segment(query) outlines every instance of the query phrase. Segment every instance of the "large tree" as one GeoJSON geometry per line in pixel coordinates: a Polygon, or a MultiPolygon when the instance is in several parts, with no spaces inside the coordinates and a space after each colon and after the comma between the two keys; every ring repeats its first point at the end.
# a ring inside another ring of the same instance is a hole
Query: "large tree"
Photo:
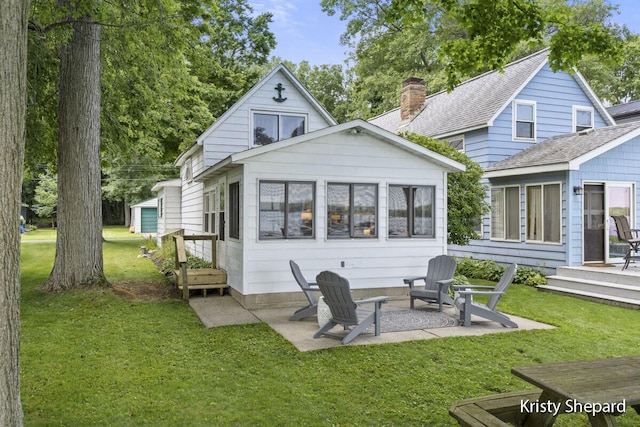
{"type": "Polygon", "coordinates": [[[1,0],[0,5],[0,84],[0,426],[23,426],[23,414],[20,396],[20,255],[19,217],[21,202],[21,185],[23,173],[25,138],[26,99],[27,25],[29,2],[22,0],[1,0]]]}
{"type": "Polygon", "coordinates": [[[71,36],[61,48],[60,59],[58,119],[58,229],[54,265],[50,276],[42,286],[43,290],[54,291],[80,287],[108,285],[103,270],[100,147],[100,122],[101,100],[100,77],[100,44],[101,28],[92,15],[93,2],[84,6],[72,0],[58,2],[59,7],[68,13],[64,18],[70,22],[71,36]]]}

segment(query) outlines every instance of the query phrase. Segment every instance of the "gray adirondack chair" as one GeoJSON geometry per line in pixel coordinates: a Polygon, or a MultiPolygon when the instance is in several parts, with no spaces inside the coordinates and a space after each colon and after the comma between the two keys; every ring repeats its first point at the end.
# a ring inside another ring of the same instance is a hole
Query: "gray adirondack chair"
{"type": "Polygon", "coordinates": [[[315,295],[321,291],[314,282],[309,283],[303,275],[297,263],[292,260],[289,262],[292,274],[305,295],[308,301],[307,305],[296,310],[289,319],[291,321],[295,321],[317,315],[317,309],[318,301],[315,295]]]}
{"type": "Polygon", "coordinates": [[[627,243],[629,247],[624,258],[625,262],[622,271],[628,268],[630,261],[640,259],[640,230],[636,229],[631,229],[627,217],[623,215],[618,216],[611,216],[614,220],[616,227],[618,238],[621,241],[627,243]]]}
{"type": "Polygon", "coordinates": [[[424,276],[403,279],[405,284],[409,285],[410,289],[409,293],[410,297],[410,308],[414,310],[414,300],[419,299],[426,302],[438,302],[438,311],[442,311],[443,303],[453,306],[454,302],[448,292],[453,280],[456,268],[456,262],[454,258],[446,255],[440,255],[433,258],[429,261],[426,275],[424,276]],[[414,286],[415,282],[421,280],[425,282],[425,288],[417,288],[414,286]]]}
{"type": "Polygon", "coordinates": [[[352,297],[348,280],[335,273],[328,271],[324,271],[317,275],[316,280],[325,302],[331,310],[332,319],[314,334],[314,338],[325,336],[332,338],[341,339],[343,344],[347,344],[374,324],[375,337],[380,335],[380,319],[381,305],[388,301],[388,297],[382,296],[354,301],[352,297]],[[342,325],[344,329],[349,331],[346,335],[330,333],[331,329],[338,325],[342,325]],[[373,304],[373,309],[366,309],[361,306],[367,304],[373,304]]]}
{"type": "Polygon", "coordinates": [[[473,315],[497,322],[506,327],[518,328],[518,325],[514,322],[506,315],[497,311],[496,306],[500,299],[514,280],[517,268],[517,264],[510,264],[506,269],[497,285],[494,287],[487,286],[459,285],[454,286],[454,290],[459,292],[460,296],[455,299],[455,305],[460,311],[460,320],[464,326],[471,326],[471,316],[473,315]],[[473,296],[479,295],[490,295],[487,305],[473,300],[473,296]]]}

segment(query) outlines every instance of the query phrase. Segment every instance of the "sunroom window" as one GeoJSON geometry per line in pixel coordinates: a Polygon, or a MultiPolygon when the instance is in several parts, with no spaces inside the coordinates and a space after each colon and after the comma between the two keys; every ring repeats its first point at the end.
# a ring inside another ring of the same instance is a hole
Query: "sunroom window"
{"type": "Polygon", "coordinates": [[[353,184],[331,183],[327,187],[327,232],[328,238],[371,238],[377,236],[377,184],[353,184]]]}
{"type": "Polygon", "coordinates": [[[259,187],[259,233],[260,239],[310,238],[314,237],[314,228],[313,224],[314,216],[315,184],[311,182],[293,182],[261,181],[259,187]]]}
{"type": "Polygon", "coordinates": [[[555,184],[533,185],[526,186],[526,231],[527,241],[551,243],[561,243],[561,198],[560,183],[555,184]]]}
{"type": "Polygon", "coordinates": [[[506,240],[520,241],[520,189],[517,185],[512,187],[495,187],[491,189],[491,239],[506,240]]]}
{"type": "Polygon", "coordinates": [[[254,145],[266,145],[281,140],[301,135],[305,133],[305,115],[284,114],[272,113],[253,113],[254,145]]]}
{"type": "Polygon", "coordinates": [[[435,207],[435,186],[428,186],[389,185],[389,210],[388,214],[389,220],[389,238],[415,237],[435,237],[435,231],[434,217],[435,207]]]}

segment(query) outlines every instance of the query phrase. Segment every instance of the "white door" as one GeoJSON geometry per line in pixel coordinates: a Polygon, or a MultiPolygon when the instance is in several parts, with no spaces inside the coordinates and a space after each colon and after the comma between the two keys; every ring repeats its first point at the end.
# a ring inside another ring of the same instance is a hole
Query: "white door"
{"type": "Polygon", "coordinates": [[[609,263],[621,262],[627,251],[628,244],[618,241],[615,223],[611,217],[613,215],[623,215],[627,217],[631,228],[635,228],[635,212],[633,203],[634,187],[633,183],[605,183],[605,197],[607,217],[606,220],[606,237],[605,241],[609,243],[605,245],[606,256],[609,263]]]}

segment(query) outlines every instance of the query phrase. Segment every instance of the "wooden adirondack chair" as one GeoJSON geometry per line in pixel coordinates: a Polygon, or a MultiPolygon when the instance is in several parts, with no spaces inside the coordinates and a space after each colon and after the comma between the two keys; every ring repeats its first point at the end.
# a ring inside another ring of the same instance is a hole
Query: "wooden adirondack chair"
{"type": "Polygon", "coordinates": [[[497,285],[494,287],[487,286],[459,285],[454,286],[454,290],[458,291],[460,296],[456,298],[455,305],[460,311],[460,320],[464,326],[471,326],[471,315],[473,315],[497,322],[502,324],[503,326],[516,328],[519,326],[514,322],[505,314],[496,311],[496,305],[500,299],[514,280],[517,268],[517,264],[513,264],[506,268],[506,269],[497,285]],[[483,304],[473,300],[473,295],[490,295],[487,304],[483,304]]]}
{"type": "Polygon", "coordinates": [[[611,216],[614,220],[616,227],[618,238],[619,240],[628,244],[629,246],[627,253],[624,258],[625,262],[622,270],[626,269],[632,259],[640,259],[639,248],[640,250],[640,235],[639,237],[640,230],[636,229],[631,229],[627,217],[623,215],[618,216],[611,216]]]}
{"type": "Polygon", "coordinates": [[[305,295],[308,301],[308,305],[302,307],[295,311],[289,319],[291,321],[296,321],[308,317],[317,315],[318,301],[315,294],[321,291],[314,282],[309,283],[303,275],[297,263],[292,260],[289,261],[290,266],[293,276],[305,295]]]}
{"type": "Polygon", "coordinates": [[[324,271],[317,275],[316,280],[326,303],[331,311],[332,319],[314,334],[314,338],[325,336],[332,338],[341,339],[343,344],[347,344],[373,324],[375,327],[375,335],[380,336],[380,319],[381,305],[388,301],[388,297],[383,296],[353,301],[348,280],[331,271],[324,271]],[[345,335],[328,332],[337,325],[342,325],[347,330],[351,330],[345,335]],[[375,309],[371,310],[362,308],[363,304],[373,304],[375,309]]]}
{"type": "Polygon", "coordinates": [[[443,303],[453,306],[454,302],[448,292],[450,286],[453,282],[456,268],[456,262],[454,258],[446,255],[440,255],[433,258],[429,261],[426,275],[418,277],[404,279],[404,283],[409,285],[410,289],[409,293],[410,297],[410,308],[414,309],[414,300],[419,299],[428,302],[437,302],[439,311],[442,311],[443,303]],[[421,280],[425,282],[425,288],[414,288],[414,282],[421,280]]]}

